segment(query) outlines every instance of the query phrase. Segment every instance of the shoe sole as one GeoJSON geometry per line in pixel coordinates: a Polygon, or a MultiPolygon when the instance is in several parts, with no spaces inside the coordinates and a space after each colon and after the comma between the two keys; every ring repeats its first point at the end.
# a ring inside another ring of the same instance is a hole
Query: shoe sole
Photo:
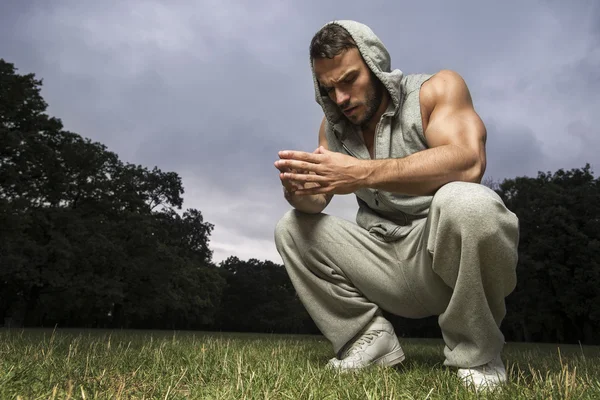
{"type": "Polygon", "coordinates": [[[373,364],[379,366],[390,367],[398,364],[404,361],[405,357],[404,353],[402,349],[398,349],[379,358],[374,360],[373,364]]]}
{"type": "Polygon", "coordinates": [[[371,366],[392,367],[399,364],[405,360],[405,355],[402,349],[400,348],[377,359],[368,365],[360,367],[341,368],[341,367],[328,363],[326,367],[330,369],[333,369],[343,373],[352,372],[358,372],[367,368],[371,366]]]}

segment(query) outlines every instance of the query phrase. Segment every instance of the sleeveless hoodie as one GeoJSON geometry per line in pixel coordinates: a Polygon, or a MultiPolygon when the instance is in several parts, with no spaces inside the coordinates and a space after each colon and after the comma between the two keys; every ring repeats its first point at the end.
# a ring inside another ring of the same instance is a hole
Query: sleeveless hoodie
{"type": "MultiPolygon", "coordinates": [[[[355,41],[365,63],[382,83],[390,96],[391,102],[378,123],[374,138],[374,159],[402,158],[428,148],[423,131],[419,98],[420,88],[432,75],[421,74],[405,75],[399,69],[391,70],[391,58],[380,39],[366,25],[353,21],[344,20],[331,22],[327,24],[337,24],[346,29],[355,41]]],[[[433,196],[412,196],[388,192],[370,188],[363,188],[355,192],[359,208],[356,217],[356,223],[378,239],[385,241],[393,241],[403,238],[416,226],[426,219],[433,196]]],[[[325,127],[329,150],[342,153],[360,159],[370,160],[371,158],[363,139],[361,129],[348,121],[339,108],[328,96],[322,94],[311,62],[316,101],[322,107],[326,121],[325,127]]]]}

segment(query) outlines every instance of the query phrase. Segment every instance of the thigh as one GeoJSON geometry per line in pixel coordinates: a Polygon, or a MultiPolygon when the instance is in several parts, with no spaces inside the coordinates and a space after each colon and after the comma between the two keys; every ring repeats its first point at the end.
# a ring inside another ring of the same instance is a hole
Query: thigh
{"type": "MultiPolygon", "coordinates": [[[[415,297],[406,279],[405,268],[409,268],[419,250],[417,241],[412,238],[419,236],[419,232],[411,232],[407,238],[397,242],[384,242],[369,234],[366,230],[347,220],[326,214],[311,215],[294,211],[287,215],[286,227],[307,266],[312,263],[327,266],[328,273],[347,281],[357,289],[357,295],[362,296],[389,312],[407,317],[422,317],[430,314],[415,297]]],[[[333,286],[331,290],[337,290],[333,286]]]]}

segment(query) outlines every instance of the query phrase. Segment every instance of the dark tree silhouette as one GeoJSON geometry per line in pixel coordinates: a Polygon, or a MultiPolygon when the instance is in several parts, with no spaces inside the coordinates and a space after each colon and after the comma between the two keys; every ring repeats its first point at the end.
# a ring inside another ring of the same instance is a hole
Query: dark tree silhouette
{"type": "MultiPolygon", "coordinates": [[[[201,212],[195,209],[182,210],[184,187],[177,173],[123,162],[103,145],[63,129],[62,121],[46,114],[47,105],[40,93],[42,82],[32,74],[19,75],[14,65],[0,59],[0,324],[20,326],[60,326],[221,330],[290,333],[319,333],[300,302],[283,266],[269,261],[231,257],[215,266],[209,244],[213,225],[205,221],[201,212]]],[[[587,165],[583,168],[498,181],[488,179],[483,183],[497,192],[521,221],[517,288],[507,299],[508,314],[502,326],[507,340],[600,343],[600,236],[600,181],[587,165]]],[[[389,316],[401,337],[441,337],[436,318],[412,320],[389,316]]]]}
{"type": "Polygon", "coordinates": [[[45,114],[47,105],[40,95],[41,83],[33,74],[19,75],[12,64],[0,59],[0,228],[0,320],[9,319],[18,325],[33,326],[42,325],[91,326],[206,327],[213,324],[224,281],[211,261],[212,255],[208,244],[213,225],[204,221],[200,210],[189,209],[180,214],[184,189],[177,173],[125,163],[104,146],[64,130],[61,121],[45,114]]]}

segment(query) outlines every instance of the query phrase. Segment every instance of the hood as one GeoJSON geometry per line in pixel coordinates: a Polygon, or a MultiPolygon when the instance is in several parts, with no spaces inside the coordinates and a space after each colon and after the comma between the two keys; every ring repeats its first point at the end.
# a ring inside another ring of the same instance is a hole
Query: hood
{"type": "MultiPolygon", "coordinates": [[[[369,27],[359,22],[347,20],[338,20],[327,23],[325,26],[332,24],[336,24],[346,29],[354,40],[363,59],[374,74],[383,84],[389,93],[394,107],[394,111],[397,111],[400,106],[401,96],[401,88],[400,84],[403,76],[403,72],[398,69],[391,71],[391,58],[387,50],[382,42],[369,27]]],[[[314,86],[316,101],[323,109],[325,115],[329,123],[333,125],[337,124],[345,120],[343,114],[335,103],[327,96],[322,96],[314,70],[313,64],[311,59],[311,69],[313,77],[314,86]]]]}

